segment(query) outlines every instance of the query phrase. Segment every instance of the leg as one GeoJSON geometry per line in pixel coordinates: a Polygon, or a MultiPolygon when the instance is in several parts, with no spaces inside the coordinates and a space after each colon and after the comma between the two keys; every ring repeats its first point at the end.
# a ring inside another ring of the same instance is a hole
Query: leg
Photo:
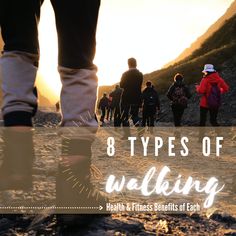
{"type": "Polygon", "coordinates": [[[136,104],[132,104],[131,107],[131,112],[130,110],[131,118],[132,120],[134,125],[137,126],[139,126],[139,118],[138,114],[139,110],[139,106],[136,104]]]}
{"type": "Polygon", "coordinates": [[[114,109],[114,126],[116,127],[120,126],[121,115],[120,112],[120,105],[116,105],[114,109]]]}
{"type": "Polygon", "coordinates": [[[58,36],[59,52],[59,57],[58,61],[59,65],[59,71],[62,83],[61,100],[61,108],[63,117],[62,126],[74,126],[75,121],[80,126],[97,127],[97,123],[94,117],[95,111],[95,105],[97,97],[97,84],[96,67],[93,63],[95,52],[96,41],[95,39],[97,22],[100,0],[83,0],[79,1],[75,0],[70,1],[64,0],[51,0],[55,13],[58,36]]]}
{"type": "Polygon", "coordinates": [[[110,109],[110,120],[111,122],[113,117],[114,111],[114,107],[113,107],[111,108],[110,109]]]}
{"type": "Polygon", "coordinates": [[[154,123],[155,118],[154,117],[155,115],[154,114],[150,114],[150,127],[154,127],[155,126],[154,123]]]}
{"type": "Polygon", "coordinates": [[[207,116],[208,110],[207,108],[201,107],[200,108],[200,126],[203,127],[206,125],[207,116]]]}
{"type": "Polygon", "coordinates": [[[146,127],[147,119],[147,112],[145,108],[146,107],[143,107],[142,118],[142,127],[146,127]]]}
{"type": "MultiPolygon", "coordinates": [[[[82,190],[87,188],[92,191],[94,190],[90,183],[90,171],[91,147],[97,127],[97,122],[95,118],[95,105],[97,97],[97,84],[96,67],[93,63],[95,52],[95,36],[100,0],[80,0],[82,1],[73,0],[69,1],[65,0],[51,0],[55,13],[58,36],[59,54],[58,62],[59,66],[59,71],[62,83],[61,100],[61,109],[63,118],[62,122],[62,126],[75,126],[94,127],[94,129],[86,129],[83,137],[81,131],[83,128],[79,128],[78,136],[65,140],[61,140],[65,147],[62,151],[62,157],[71,164],[71,168],[75,175],[82,184],[83,189],[73,189],[73,184],[69,183],[64,175],[63,169],[66,168],[64,163],[59,164],[57,184],[57,201],[58,205],[63,205],[72,206],[76,203],[80,206],[88,200],[92,204],[92,196],[84,193],[82,190]],[[64,202],[66,197],[68,201],[64,202]]],[[[77,218],[69,215],[65,216],[60,219],[65,222],[67,218],[72,223],[77,218]]],[[[96,204],[101,200],[98,197],[96,204]]],[[[87,218],[87,223],[90,221],[87,218]]]]}
{"type": "Polygon", "coordinates": [[[38,39],[37,26],[40,14],[40,6],[43,1],[37,0],[25,0],[21,1],[7,0],[1,0],[0,18],[1,30],[3,39],[5,44],[4,51],[0,64],[3,95],[3,105],[2,109],[5,126],[33,126],[31,121],[33,110],[37,103],[37,99],[33,92],[38,63],[38,53],[39,49],[38,44],[38,39]]]}
{"type": "Polygon", "coordinates": [[[178,113],[178,118],[179,126],[181,126],[183,114],[184,114],[184,109],[183,108],[179,108],[178,113]]]}
{"type": "MultiPolygon", "coordinates": [[[[37,106],[37,94],[34,93],[34,85],[37,71],[38,61],[38,36],[37,29],[40,13],[40,8],[42,1],[38,0],[24,0],[20,1],[8,0],[1,0],[0,17],[1,34],[5,45],[3,54],[0,60],[0,78],[2,82],[3,99],[2,114],[3,112],[4,125],[11,128],[4,130],[3,136],[4,144],[3,152],[4,156],[3,160],[9,168],[3,181],[4,187],[0,176],[0,188],[14,187],[13,190],[18,186],[23,188],[30,187],[32,178],[31,174],[32,164],[34,157],[34,153],[32,132],[28,127],[32,126],[31,120],[37,106]],[[26,127],[11,127],[13,126],[28,126],[26,127]]],[[[4,177],[4,171],[0,170],[1,173],[4,177]]]]}
{"type": "Polygon", "coordinates": [[[122,104],[122,110],[121,117],[122,125],[125,127],[129,127],[129,121],[130,105],[128,104],[122,104]]]}
{"type": "Polygon", "coordinates": [[[210,114],[210,121],[211,125],[215,127],[220,125],[218,124],[217,120],[218,112],[218,109],[214,109],[216,110],[209,110],[210,114]]]}
{"type": "Polygon", "coordinates": [[[130,108],[130,104],[126,104],[122,103],[122,107],[121,120],[124,132],[124,137],[123,135],[122,139],[127,139],[130,135],[130,130],[129,126],[130,126],[129,120],[130,108]]]}
{"type": "Polygon", "coordinates": [[[179,127],[180,125],[180,118],[179,109],[177,108],[178,107],[172,106],[172,110],[173,114],[174,122],[175,127],[179,127]]]}
{"type": "Polygon", "coordinates": [[[199,134],[198,141],[201,142],[202,142],[202,140],[205,135],[205,129],[207,117],[208,109],[203,107],[200,107],[200,123],[199,134]]]}
{"type": "Polygon", "coordinates": [[[154,125],[155,119],[155,114],[151,113],[153,114],[150,114],[150,119],[149,117],[150,121],[150,133],[153,134],[154,130],[153,132],[154,128],[155,124],[154,125]]]}
{"type": "Polygon", "coordinates": [[[154,107],[150,107],[149,119],[150,123],[150,125],[149,123],[150,127],[154,127],[155,125],[155,120],[156,108],[154,107]]]}
{"type": "Polygon", "coordinates": [[[107,112],[106,119],[109,120],[109,115],[111,111],[111,109],[109,108],[106,109],[107,112]]]}
{"type": "Polygon", "coordinates": [[[100,121],[103,122],[104,122],[105,114],[106,108],[104,107],[101,108],[102,113],[100,121]]]}

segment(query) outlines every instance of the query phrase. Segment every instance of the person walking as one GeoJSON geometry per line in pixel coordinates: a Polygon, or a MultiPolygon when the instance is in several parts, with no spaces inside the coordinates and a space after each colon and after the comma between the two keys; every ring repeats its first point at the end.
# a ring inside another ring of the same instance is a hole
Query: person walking
{"type": "Polygon", "coordinates": [[[160,102],[159,97],[157,92],[152,85],[153,84],[149,81],[147,81],[146,84],[146,88],[143,90],[142,95],[142,127],[144,127],[147,125],[149,128],[150,126],[150,132],[153,133],[153,129],[155,121],[155,117],[157,110],[159,113],[160,109],[160,102]]]}
{"type": "MultiPolygon", "coordinates": [[[[123,92],[121,100],[121,120],[123,127],[129,127],[129,118],[131,117],[132,121],[135,126],[139,126],[139,115],[138,117],[139,108],[141,101],[141,88],[143,80],[143,75],[137,68],[137,63],[135,58],[129,58],[128,61],[128,67],[129,67],[128,71],[124,72],[121,78],[120,82],[120,86],[123,90],[123,92]]],[[[129,129],[125,129],[127,133],[126,134],[125,136],[129,135],[129,129]]]]}
{"type": "Polygon", "coordinates": [[[111,106],[114,112],[114,126],[117,127],[119,126],[121,118],[121,110],[120,106],[122,93],[123,91],[118,84],[114,87],[116,88],[110,93],[111,101],[111,106]]]}
{"type": "Polygon", "coordinates": [[[101,111],[101,116],[100,120],[103,124],[104,123],[104,119],[106,115],[106,112],[109,106],[109,102],[110,102],[108,98],[106,93],[104,93],[102,98],[101,98],[99,102],[98,109],[102,110],[101,111]]]}
{"type": "Polygon", "coordinates": [[[210,115],[210,122],[212,126],[219,126],[217,119],[218,114],[220,106],[221,106],[221,94],[228,92],[229,88],[227,84],[220,76],[214,68],[214,65],[210,64],[206,64],[202,72],[204,74],[199,86],[198,84],[196,87],[196,91],[201,95],[200,106],[200,126],[204,126],[206,125],[207,117],[208,112],[210,115]]]}
{"type": "Polygon", "coordinates": [[[186,108],[187,108],[188,100],[191,96],[190,92],[188,88],[184,83],[184,76],[179,73],[177,73],[174,77],[174,82],[170,87],[167,93],[167,97],[169,98],[171,102],[171,106],[173,114],[175,128],[181,126],[182,117],[186,108]]]}
{"type": "Polygon", "coordinates": [[[111,98],[110,93],[108,97],[109,101],[107,111],[106,118],[108,121],[112,121],[113,115],[113,107],[111,106],[112,104],[112,96],[111,98]]]}

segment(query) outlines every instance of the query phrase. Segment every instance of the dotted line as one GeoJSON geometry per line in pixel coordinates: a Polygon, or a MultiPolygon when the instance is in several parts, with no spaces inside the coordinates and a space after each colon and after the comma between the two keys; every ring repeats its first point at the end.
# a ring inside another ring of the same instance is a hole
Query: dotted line
{"type": "Polygon", "coordinates": [[[74,210],[78,209],[76,210],[83,209],[103,209],[103,207],[57,207],[53,206],[47,207],[15,207],[9,206],[7,207],[0,207],[0,209],[11,209],[9,210],[18,209],[20,210],[25,209],[76,209],[74,210]]]}

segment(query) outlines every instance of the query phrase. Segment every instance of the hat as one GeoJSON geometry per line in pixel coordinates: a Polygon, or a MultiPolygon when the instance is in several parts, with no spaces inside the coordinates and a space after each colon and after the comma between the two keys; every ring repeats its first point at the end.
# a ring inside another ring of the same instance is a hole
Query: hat
{"type": "Polygon", "coordinates": [[[174,76],[174,80],[175,82],[178,81],[183,81],[184,79],[182,74],[178,73],[174,76]]]}
{"type": "Polygon", "coordinates": [[[211,64],[207,64],[204,66],[204,70],[202,71],[203,73],[206,72],[215,72],[214,66],[211,64]]]}

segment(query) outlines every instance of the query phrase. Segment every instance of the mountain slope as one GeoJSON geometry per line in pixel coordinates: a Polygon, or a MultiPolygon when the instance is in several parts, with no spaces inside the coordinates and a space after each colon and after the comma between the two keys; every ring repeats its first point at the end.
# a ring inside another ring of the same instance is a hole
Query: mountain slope
{"type": "Polygon", "coordinates": [[[145,78],[147,80],[152,80],[154,84],[158,86],[162,91],[166,90],[172,81],[174,74],[179,72],[182,73],[188,77],[188,83],[190,84],[198,81],[198,80],[201,75],[203,65],[207,63],[211,63],[215,65],[218,71],[221,71],[223,63],[229,59],[235,57],[236,45],[236,15],[225,22],[223,26],[204,42],[200,48],[192,53],[193,54],[180,62],[176,64],[160,70],[151,73],[146,75],[145,78]]]}
{"type": "MultiPolygon", "coordinates": [[[[185,113],[185,117],[184,119],[187,124],[197,124],[199,119],[198,115],[199,103],[199,96],[195,93],[194,83],[199,83],[202,77],[202,71],[204,64],[210,63],[214,65],[216,69],[229,85],[230,87],[230,92],[223,96],[223,105],[220,114],[224,114],[220,118],[220,123],[227,125],[236,125],[236,118],[234,118],[236,113],[236,40],[236,15],[235,15],[224,23],[220,29],[218,30],[203,43],[199,49],[194,51],[192,55],[179,62],[174,65],[168,67],[145,75],[145,80],[151,80],[159,92],[163,94],[167,92],[168,88],[173,82],[173,78],[176,73],[180,73],[184,74],[185,82],[190,85],[193,96],[190,102],[189,107],[185,113]]],[[[169,102],[165,95],[161,95],[161,102],[164,113],[166,114],[162,121],[167,122],[172,121],[172,114],[169,106],[169,102]]]]}
{"type": "Polygon", "coordinates": [[[204,42],[214,33],[222,27],[225,23],[225,22],[236,14],[236,1],[234,1],[223,16],[221,17],[201,36],[193,43],[192,43],[190,47],[185,49],[176,59],[170,62],[166,65],[163,67],[167,67],[184,59],[187,57],[191,56],[191,55],[195,50],[199,49],[204,42]]]}

